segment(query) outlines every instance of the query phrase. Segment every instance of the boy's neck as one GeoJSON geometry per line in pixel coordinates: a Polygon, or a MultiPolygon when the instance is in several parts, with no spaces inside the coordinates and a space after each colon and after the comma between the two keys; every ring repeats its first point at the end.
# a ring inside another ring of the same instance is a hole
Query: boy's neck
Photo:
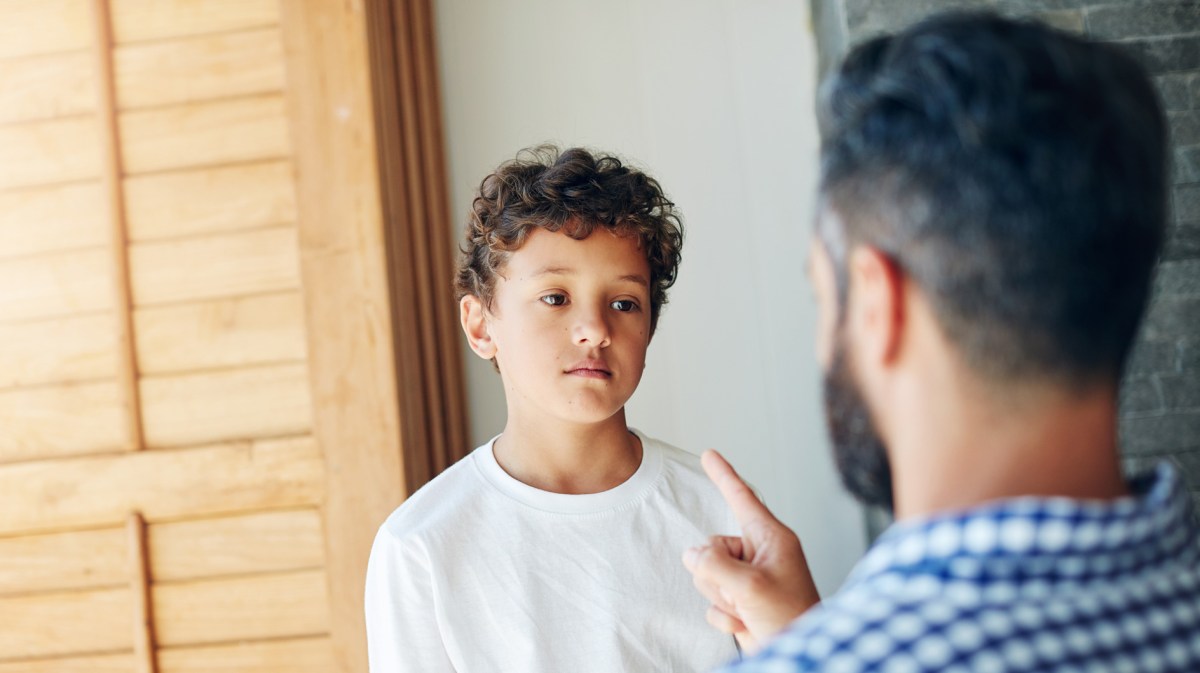
{"type": "Polygon", "coordinates": [[[504,430],[493,446],[494,455],[501,468],[514,479],[538,489],[555,493],[574,494],[599,493],[616,487],[631,477],[642,463],[642,442],[627,428],[623,409],[606,421],[592,425],[583,425],[540,419],[536,422],[527,422],[511,414],[504,430]]]}

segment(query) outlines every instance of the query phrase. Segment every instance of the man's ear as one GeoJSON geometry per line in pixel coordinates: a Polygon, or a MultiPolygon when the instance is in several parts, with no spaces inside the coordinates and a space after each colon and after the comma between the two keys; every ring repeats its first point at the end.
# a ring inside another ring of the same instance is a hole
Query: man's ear
{"type": "Polygon", "coordinates": [[[460,322],[465,335],[472,350],[480,357],[486,360],[491,360],[496,356],[497,347],[490,333],[486,312],[482,301],[479,297],[472,295],[465,295],[460,301],[460,322]]]}
{"type": "Polygon", "coordinates": [[[875,248],[859,245],[851,251],[849,261],[850,280],[849,287],[848,318],[856,335],[857,348],[861,357],[876,365],[887,365],[895,360],[900,350],[906,313],[904,291],[905,275],[893,259],[875,248]]]}

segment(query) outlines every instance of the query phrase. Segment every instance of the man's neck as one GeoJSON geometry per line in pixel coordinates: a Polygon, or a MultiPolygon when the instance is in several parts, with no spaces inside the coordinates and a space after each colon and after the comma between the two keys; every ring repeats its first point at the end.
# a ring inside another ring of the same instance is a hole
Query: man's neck
{"type": "Polygon", "coordinates": [[[596,424],[584,425],[542,418],[532,423],[510,409],[509,419],[503,432],[494,445],[494,455],[501,468],[515,479],[538,489],[557,493],[576,494],[598,493],[616,487],[633,475],[641,464],[642,448],[640,441],[628,430],[623,410],[606,420],[596,424]]]}
{"type": "Polygon", "coordinates": [[[968,384],[940,386],[941,394],[907,395],[906,409],[893,410],[894,423],[891,455],[897,520],[925,516],[939,512],[959,510],[1002,499],[1023,496],[1057,496],[1090,500],[1108,500],[1129,494],[1117,454],[1116,397],[1113,387],[1100,387],[1080,393],[1051,386],[1023,386],[1000,397],[992,390],[968,384]]]}

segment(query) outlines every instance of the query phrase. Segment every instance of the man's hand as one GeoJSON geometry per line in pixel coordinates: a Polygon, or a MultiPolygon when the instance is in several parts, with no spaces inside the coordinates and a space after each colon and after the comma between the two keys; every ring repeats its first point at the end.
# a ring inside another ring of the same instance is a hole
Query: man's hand
{"type": "Polygon", "coordinates": [[[714,627],[736,636],[743,649],[752,652],[782,630],[785,626],[820,600],[797,536],[773,516],[717,451],[709,450],[702,457],[702,465],[731,509],[742,531],[742,537],[711,537],[709,545],[689,549],[684,553],[683,562],[693,575],[695,587],[713,603],[708,612],[708,620],[714,627]]]}

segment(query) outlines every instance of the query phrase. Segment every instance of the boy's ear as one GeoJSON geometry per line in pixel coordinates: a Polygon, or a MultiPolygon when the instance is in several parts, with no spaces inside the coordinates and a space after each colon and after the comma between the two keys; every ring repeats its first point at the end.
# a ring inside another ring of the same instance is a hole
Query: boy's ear
{"type": "Polygon", "coordinates": [[[497,349],[489,330],[483,303],[476,295],[465,295],[460,301],[460,322],[465,335],[472,350],[480,357],[489,361],[495,357],[497,349]]]}

